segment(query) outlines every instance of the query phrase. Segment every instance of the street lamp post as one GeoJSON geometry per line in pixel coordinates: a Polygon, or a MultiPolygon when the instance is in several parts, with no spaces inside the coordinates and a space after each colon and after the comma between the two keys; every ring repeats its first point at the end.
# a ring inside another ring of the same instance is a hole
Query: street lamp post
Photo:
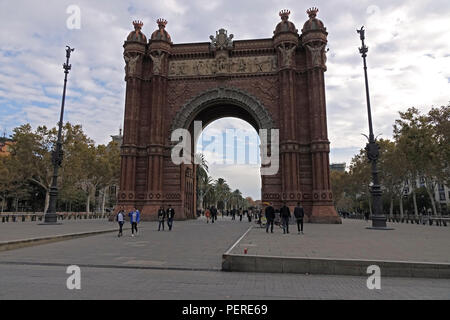
{"type": "Polygon", "coordinates": [[[373,208],[372,213],[372,227],[368,227],[371,229],[379,229],[386,230],[392,228],[387,228],[386,221],[386,217],[383,212],[382,203],[382,193],[378,175],[377,162],[379,155],[379,147],[375,139],[373,131],[369,91],[366,60],[368,49],[364,42],[365,38],[365,31],[363,26],[361,29],[357,31],[360,35],[362,46],[359,51],[363,59],[365,80],[366,95],[369,129],[369,133],[368,142],[365,149],[367,153],[367,156],[371,164],[372,181],[372,185],[370,189],[370,192],[372,196],[372,204],[373,208]]]}
{"type": "Polygon", "coordinates": [[[49,205],[47,212],[45,213],[44,222],[46,224],[56,224],[57,222],[56,206],[57,202],[58,190],[57,184],[58,174],[59,167],[61,166],[63,160],[62,139],[62,132],[64,109],[66,90],[67,80],[68,74],[71,69],[71,65],[69,63],[70,56],[74,49],[66,45],[66,63],[63,64],[64,74],[65,72],[64,84],[60,116],[60,120],[58,124],[58,135],[56,144],[55,148],[52,153],[53,174],[52,183],[49,194],[50,194],[49,205]]]}

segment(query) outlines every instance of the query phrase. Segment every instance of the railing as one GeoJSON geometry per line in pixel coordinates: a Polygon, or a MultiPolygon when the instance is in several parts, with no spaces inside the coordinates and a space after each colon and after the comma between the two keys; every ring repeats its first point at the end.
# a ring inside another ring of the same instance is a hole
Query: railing
{"type": "Polygon", "coordinates": [[[450,217],[446,216],[426,216],[428,215],[422,216],[422,215],[418,217],[402,217],[404,218],[396,217],[389,217],[387,218],[389,222],[400,223],[404,223],[419,224],[426,225],[447,226],[448,222],[450,225],[450,217]]]}
{"type": "MultiPolygon", "coordinates": [[[[397,223],[401,223],[425,225],[447,226],[448,223],[450,226],[450,216],[436,216],[420,215],[419,217],[411,216],[404,216],[403,218],[394,215],[393,217],[388,216],[387,219],[388,222],[397,223]]],[[[351,219],[355,219],[364,220],[365,218],[364,214],[351,214],[345,216],[341,215],[342,218],[351,219]]],[[[369,221],[371,218],[369,216],[369,221]]]]}
{"type": "MultiPolygon", "coordinates": [[[[12,222],[23,222],[44,221],[44,213],[0,213],[0,219],[1,223],[12,222]]],[[[112,213],[97,213],[75,212],[66,213],[68,212],[63,212],[61,213],[57,213],[57,220],[70,220],[104,219],[109,219],[112,213]]]]}

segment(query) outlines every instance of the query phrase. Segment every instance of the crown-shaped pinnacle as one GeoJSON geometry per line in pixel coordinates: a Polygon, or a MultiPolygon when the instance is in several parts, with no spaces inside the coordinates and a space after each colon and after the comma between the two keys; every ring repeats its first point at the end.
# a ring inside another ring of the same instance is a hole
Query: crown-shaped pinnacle
{"type": "Polygon", "coordinates": [[[306,11],[309,17],[312,18],[316,17],[317,13],[320,10],[316,7],[311,7],[313,8],[310,8],[306,11]]]}
{"type": "Polygon", "coordinates": [[[132,21],[134,22],[132,23],[136,30],[137,29],[141,29],[143,25],[143,22],[139,20],[134,20],[136,21],[132,21]]]}
{"type": "Polygon", "coordinates": [[[286,9],[284,9],[279,12],[279,16],[283,19],[284,18],[288,19],[288,18],[290,14],[290,10],[286,9]]]}
{"type": "Polygon", "coordinates": [[[157,23],[159,27],[163,27],[163,28],[167,25],[168,21],[162,18],[159,18],[157,21],[157,23]]]}

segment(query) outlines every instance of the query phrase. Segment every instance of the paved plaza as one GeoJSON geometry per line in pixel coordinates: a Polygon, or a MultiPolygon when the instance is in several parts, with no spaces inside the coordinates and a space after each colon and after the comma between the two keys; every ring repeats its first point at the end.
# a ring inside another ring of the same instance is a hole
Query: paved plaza
{"type": "Polygon", "coordinates": [[[319,224],[304,224],[304,235],[298,234],[297,226],[290,224],[290,234],[284,234],[280,227],[274,225],[274,234],[267,234],[264,228],[253,227],[230,253],[241,255],[246,247],[249,254],[256,255],[296,257],[353,259],[424,262],[433,262],[450,263],[450,251],[448,245],[450,241],[450,227],[410,224],[388,223],[388,227],[392,227],[396,230],[375,230],[365,229],[372,223],[361,220],[343,219],[343,223],[339,225],[319,224]]]}
{"type": "Polygon", "coordinates": [[[12,241],[24,239],[37,238],[84,232],[90,232],[108,230],[112,228],[116,228],[116,224],[108,221],[105,219],[88,219],[84,220],[63,220],[63,223],[59,225],[39,225],[40,222],[16,222],[0,223],[0,242],[12,241]]]}
{"type": "MultiPolygon", "coordinates": [[[[173,231],[157,232],[157,222],[145,222],[140,224],[138,237],[131,237],[128,222],[123,237],[119,239],[115,233],[111,233],[7,251],[0,252],[0,299],[221,299],[450,299],[450,279],[395,278],[383,277],[381,281],[381,290],[369,290],[366,285],[367,277],[345,276],[228,272],[221,271],[222,256],[254,223],[234,221],[219,217],[218,222],[206,224],[206,220],[175,221],[173,231]],[[66,285],[68,265],[78,265],[81,269],[81,290],[67,290],[66,285]]],[[[324,226],[306,224],[304,236],[294,235],[284,236],[279,228],[274,235],[267,235],[263,230],[253,229],[235,247],[247,243],[257,233],[259,240],[269,243],[290,239],[294,241],[313,241],[312,230],[320,230],[324,226]]],[[[360,227],[360,223],[344,221],[343,225],[332,226],[337,231],[328,235],[339,239],[339,228],[360,227]]],[[[115,223],[95,221],[109,227],[115,223]]],[[[450,229],[435,227],[436,231],[444,230],[448,233],[450,229]]],[[[5,224],[2,228],[11,225],[17,228],[19,224],[5,224]]],[[[364,233],[372,233],[376,231],[362,229],[364,233]]],[[[251,251],[259,246],[248,246],[251,251]]],[[[417,226],[427,230],[428,226],[417,226]]],[[[66,224],[56,227],[67,228],[66,224]]]]}

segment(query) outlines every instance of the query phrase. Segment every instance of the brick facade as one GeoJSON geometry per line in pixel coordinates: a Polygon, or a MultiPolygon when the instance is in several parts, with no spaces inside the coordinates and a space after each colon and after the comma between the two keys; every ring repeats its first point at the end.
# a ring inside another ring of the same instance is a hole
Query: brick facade
{"type": "Polygon", "coordinates": [[[119,206],[141,208],[143,219],[154,220],[160,205],[171,205],[176,209],[178,219],[194,218],[195,214],[196,166],[187,164],[177,165],[172,163],[170,155],[172,144],[170,139],[173,129],[184,128],[193,131],[193,120],[202,120],[204,126],[217,119],[230,116],[237,117],[247,121],[257,129],[280,129],[280,169],[275,176],[262,176],[262,201],[270,201],[278,208],[285,200],[290,207],[301,201],[305,209],[309,221],[321,223],[340,223],[339,218],[333,206],[329,174],[329,144],[327,133],[324,74],[326,67],[325,46],[327,42],[327,32],[321,21],[316,18],[317,9],[308,10],[309,19],[299,34],[293,23],[288,20],[289,11],[279,12],[282,20],[276,27],[273,38],[237,41],[223,29],[216,32],[216,37],[211,36],[211,42],[182,44],[173,44],[165,28],[167,21],[158,19],[159,30],[154,32],[148,42],[141,31],[142,23],[135,21],[135,31],[131,32],[124,45],[126,93],[124,130],[119,198],[119,206]]]}

